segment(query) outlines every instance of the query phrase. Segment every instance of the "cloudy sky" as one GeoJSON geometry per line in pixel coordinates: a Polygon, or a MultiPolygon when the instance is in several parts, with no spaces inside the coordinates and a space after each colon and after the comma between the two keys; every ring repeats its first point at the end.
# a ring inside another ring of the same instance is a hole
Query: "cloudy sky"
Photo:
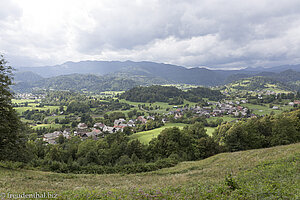
{"type": "Polygon", "coordinates": [[[285,64],[300,64],[300,0],[292,0],[277,1],[271,0],[133,0],[129,1],[117,0],[0,0],[0,51],[12,66],[36,66],[60,64],[67,61],[94,60],[127,60],[140,61],[144,60],[174,64],[189,67],[203,66],[223,68],[236,68],[252,66],[273,66],[285,64]]]}

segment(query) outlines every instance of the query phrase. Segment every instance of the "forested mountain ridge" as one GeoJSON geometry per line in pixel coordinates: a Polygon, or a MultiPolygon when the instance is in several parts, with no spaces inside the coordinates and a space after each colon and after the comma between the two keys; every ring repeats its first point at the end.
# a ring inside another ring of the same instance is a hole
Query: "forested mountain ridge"
{"type": "Polygon", "coordinates": [[[33,72],[29,71],[25,71],[23,72],[19,72],[15,73],[14,81],[17,82],[35,82],[40,80],[44,78],[43,77],[33,72]]]}
{"type": "Polygon", "coordinates": [[[155,78],[163,80],[166,82],[179,83],[193,84],[202,85],[215,85],[222,84],[229,75],[239,72],[235,70],[211,70],[204,68],[187,68],[180,66],[160,63],[150,62],[139,62],[127,61],[123,62],[117,61],[82,61],[77,63],[73,62],[67,62],[61,65],[40,67],[31,67],[21,68],[17,69],[21,72],[24,71],[31,71],[47,78],[56,76],[72,74],[76,73],[81,74],[111,75],[115,75],[136,76],[136,75],[150,78],[155,78]]]}
{"type": "Polygon", "coordinates": [[[85,90],[93,92],[99,92],[112,90],[114,91],[123,90],[127,90],[131,88],[139,85],[139,82],[135,81],[131,79],[120,77],[104,76],[100,76],[89,74],[73,74],[69,75],[65,75],[49,78],[45,78],[31,83],[25,82],[19,82],[12,86],[12,90],[19,92],[29,92],[35,88],[44,89],[65,90],[69,90],[78,91],[85,90]]]}
{"type": "MultiPolygon", "coordinates": [[[[61,65],[46,67],[42,67],[20,68],[15,75],[15,81],[16,85],[11,88],[18,92],[28,92],[35,88],[44,89],[73,90],[79,91],[86,90],[96,92],[111,90],[127,90],[140,85],[140,86],[159,84],[188,84],[208,86],[217,86],[231,83],[238,80],[258,76],[267,78],[285,85],[293,90],[299,91],[300,87],[300,72],[292,70],[286,70],[278,73],[268,69],[264,69],[270,71],[259,71],[262,69],[257,69],[257,71],[249,71],[249,69],[239,70],[212,70],[204,68],[187,68],[180,66],[160,63],[148,62],[137,62],[127,61],[123,62],[117,61],[82,61],[77,63],[72,62],[68,62],[61,65]],[[41,77],[46,75],[48,78],[41,77]]],[[[250,68],[254,70],[256,68],[250,68]]]]}

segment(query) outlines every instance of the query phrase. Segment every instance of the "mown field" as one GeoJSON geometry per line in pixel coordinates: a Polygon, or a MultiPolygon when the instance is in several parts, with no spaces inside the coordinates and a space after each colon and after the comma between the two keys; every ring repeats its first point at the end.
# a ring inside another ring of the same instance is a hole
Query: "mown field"
{"type": "Polygon", "coordinates": [[[236,118],[231,115],[223,115],[225,116],[217,117],[213,117],[207,118],[207,119],[208,122],[213,121],[217,121],[215,120],[222,119],[223,121],[224,122],[229,122],[235,120],[237,120],[237,118],[236,118]]]}
{"type": "Polygon", "coordinates": [[[249,108],[251,111],[252,109],[252,113],[258,115],[266,115],[272,113],[270,112],[274,112],[276,114],[282,113],[284,111],[288,111],[293,107],[289,106],[282,106],[274,104],[275,107],[276,105],[279,109],[278,110],[270,108],[269,105],[269,104],[260,105],[256,105],[247,103],[246,104],[242,104],[242,106],[249,108]]]}
{"type": "MultiPolygon", "coordinates": [[[[49,172],[35,171],[22,169],[16,170],[0,167],[0,192],[5,194],[10,193],[24,193],[47,192],[58,195],[60,199],[300,199],[300,143],[292,145],[280,146],[271,148],[230,153],[222,153],[203,160],[192,162],[183,162],[172,168],[167,168],[152,172],[128,175],[124,174],[97,175],[91,174],[61,174],[49,172]]],[[[7,165],[0,163],[2,167],[7,165]]]]}
{"type": "MultiPolygon", "coordinates": [[[[184,128],[183,127],[188,125],[189,124],[177,123],[166,123],[165,126],[158,128],[152,130],[135,133],[129,137],[131,138],[129,139],[137,139],[141,142],[145,144],[148,144],[152,139],[157,137],[164,129],[173,127],[177,127],[180,129],[184,128]]],[[[209,127],[205,127],[206,131],[207,129],[207,134],[211,136],[215,129],[216,128],[209,127]]]]}
{"type": "Polygon", "coordinates": [[[154,129],[152,130],[146,131],[135,133],[129,137],[131,138],[129,139],[137,139],[141,142],[145,144],[148,144],[152,139],[157,137],[161,132],[163,130],[167,128],[176,127],[180,128],[181,129],[188,124],[178,123],[166,123],[165,125],[159,128],[154,129]]]}

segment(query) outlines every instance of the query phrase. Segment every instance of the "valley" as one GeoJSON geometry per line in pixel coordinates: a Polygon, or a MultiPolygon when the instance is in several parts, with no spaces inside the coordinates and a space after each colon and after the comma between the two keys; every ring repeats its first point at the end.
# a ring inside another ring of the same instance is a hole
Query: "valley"
{"type": "MultiPolygon", "coordinates": [[[[219,84],[211,85],[207,82],[202,85],[187,81],[177,81],[138,73],[133,76],[117,72],[117,76],[111,74],[105,75],[75,74],[44,78],[31,72],[18,74],[16,84],[11,88],[15,91],[11,104],[24,126],[23,131],[26,142],[22,151],[15,161],[0,161],[1,178],[6,179],[9,173],[30,183],[28,188],[22,184],[13,191],[45,191],[57,194],[63,199],[69,197],[73,199],[98,198],[109,199],[113,198],[142,199],[147,198],[162,199],[168,196],[183,198],[201,199],[248,198],[259,198],[262,194],[269,198],[278,197],[294,197],[300,192],[290,185],[297,179],[297,175],[288,175],[284,169],[279,173],[289,179],[277,186],[276,193],[272,192],[267,182],[259,184],[260,192],[256,192],[257,188],[251,184],[258,180],[263,181],[266,177],[277,184],[279,178],[268,174],[280,170],[283,164],[291,171],[297,170],[294,166],[298,161],[298,142],[300,141],[298,125],[300,121],[299,115],[300,93],[282,77],[280,81],[272,78],[280,74],[286,74],[288,78],[292,71],[256,75],[252,72],[244,76],[228,71],[226,80],[219,84]],[[48,187],[43,181],[47,180],[57,185],[48,187]],[[269,162],[267,169],[260,167],[269,162]],[[285,157],[280,157],[281,153],[274,155],[279,150],[285,157]],[[42,189],[35,190],[37,184],[42,189]],[[225,84],[230,78],[234,81],[225,84]],[[122,186],[126,181],[129,186],[122,186]]],[[[9,179],[3,191],[10,191],[13,179],[9,179]]],[[[297,73],[294,77],[297,80],[297,73]]]]}
{"type": "Polygon", "coordinates": [[[0,0],[0,200],[29,199],[74,200],[252,200],[300,200],[300,1],[293,0],[287,1],[247,0],[242,2],[234,0],[214,1],[207,0],[145,1],[126,1],[118,0],[94,1],[74,0],[70,1],[48,0],[0,0]]]}

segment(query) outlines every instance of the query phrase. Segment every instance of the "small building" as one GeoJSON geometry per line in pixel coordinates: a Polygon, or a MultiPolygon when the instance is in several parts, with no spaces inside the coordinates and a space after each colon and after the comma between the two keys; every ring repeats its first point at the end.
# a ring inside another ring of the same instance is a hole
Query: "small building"
{"type": "Polygon", "coordinates": [[[145,124],[146,122],[147,124],[147,119],[144,118],[144,116],[139,116],[137,119],[137,121],[139,121],[145,124]]]}
{"type": "Polygon", "coordinates": [[[89,127],[84,123],[79,123],[77,127],[79,128],[77,129],[87,129],[89,127]]]}
{"type": "Polygon", "coordinates": [[[121,118],[119,119],[114,121],[114,125],[117,126],[121,124],[123,124],[127,121],[125,119],[121,118]]]}
{"type": "Polygon", "coordinates": [[[289,102],[288,105],[290,106],[294,106],[296,104],[293,102],[289,102]]]}
{"type": "Polygon", "coordinates": [[[44,141],[50,144],[56,144],[56,141],[55,140],[63,133],[60,131],[54,131],[56,132],[44,134],[43,138],[43,142],[44,141]]]}
{"type": "Polygon", "coordinates": [[[102,128],[106,125],[102,123],[95,123],[94,126],[94,128],[99,128],[104,129],[102,128]]]}
{"type": "Polygon", "coordinates": [[[94,131],[85,133],[81,136],[83,140],[84,139],[91,138],[93,139],[97,139],[98,138],[101,133],[102,135],[102,132],[101,131],[97,129],[93,129],[93,130],[94,131]]]}

